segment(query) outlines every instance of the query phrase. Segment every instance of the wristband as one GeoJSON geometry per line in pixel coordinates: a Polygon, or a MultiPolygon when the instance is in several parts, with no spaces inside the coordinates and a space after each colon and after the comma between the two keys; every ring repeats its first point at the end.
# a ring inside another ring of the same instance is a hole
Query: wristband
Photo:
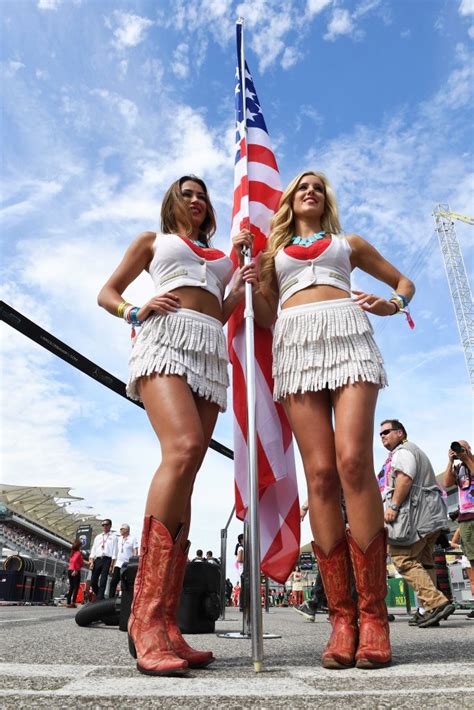
{"type": "Polygon", "coordinates": [[[398,312],[405,314],[408,324],[411,329],[414,329],[415,324],[410,314],[408,306],[408,300],[403,294],[399,294],[395,292],[392,292],[392,297],[389,301],[396,304],[398,308],[398,312]]]}

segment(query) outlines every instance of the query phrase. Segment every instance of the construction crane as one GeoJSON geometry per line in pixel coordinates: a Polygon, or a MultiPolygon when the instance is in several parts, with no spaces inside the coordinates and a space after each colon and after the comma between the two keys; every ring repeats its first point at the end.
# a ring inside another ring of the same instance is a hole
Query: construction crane
{"type": "Polygon", "coordinates": [[[446,274],[466,363],[471,386],[474,386],[474,306],[472,294],[464,261],[455,229],[455,219],[474,226],[474,218],[465,216],[451,211],[448,204],[438,204],[434,210],[433,215],[441,251],[443,258],[446,274]]]}

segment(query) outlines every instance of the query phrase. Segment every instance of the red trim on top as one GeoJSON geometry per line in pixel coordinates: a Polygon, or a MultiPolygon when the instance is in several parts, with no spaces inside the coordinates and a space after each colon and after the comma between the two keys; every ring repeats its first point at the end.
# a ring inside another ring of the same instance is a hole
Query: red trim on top
{"type": "Polygon", "coordinates": [[[180,235],[177,236],[184,241],[194,253],[203,258],[209,261],[212,261],[226,257],[225,253],[217,249],[207,248],[203,248],[199,246],[194,242],[187,237],[180,235]]]}
{"type": "Polygon", "coordinates": [[[302,260],[314,259],[318,257],[328,248],[332,241],[331,237],[324,237],[324,238],[316,241],[311,245],[307,247],[293,244],[284,248],[284,252],[291,257],[302,260]]]}

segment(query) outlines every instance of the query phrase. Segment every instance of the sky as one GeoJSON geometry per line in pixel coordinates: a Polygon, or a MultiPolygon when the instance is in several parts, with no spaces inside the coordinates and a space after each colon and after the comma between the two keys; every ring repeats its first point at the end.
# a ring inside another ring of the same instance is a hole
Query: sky
{"type": "MultiPolygon", "coordinates": [[[[379,396],[375,422],[393,416],[402,419],[412,440],[428,453],[437,472],[444,469],[451,440],[472,438],[471,389],[432,215],[437,203],[448,203],[454,212],[473,216],[473,78],[474,0],[251,0],[150,1],[146,0],[1,0],[2,180],[0,221],[2,238],[1,299],[116,376],[125,381],[130,343],[129,327],[97,306],[96,295],[137,233],[158,230],[161,198],[171,181],[193,171],[206,180],[219,221],[214,245],[228,252],[233,183],[235,19],[244,16],[246,57],[255,83],[284,184],[304,169],[324,170],[335,188],[344,231],[363,235],[417,285],[411,311],[417,327],[412,332],[402,317],[372,319],[376,337],[384,357],[390,385],[379,396]]],[[[160,447],[143,412],[1,323],[2,392],[1,481],[8,484],[69,486],[83,500],[69,509],[111,517],[115,528],[127,521],[139,536],[148,483],[160,460],[160,447]]],[[[220,534],[233,508],[233,462],[209,450],[195,485],[191,545],[219,554],[220,534]]],[[[456,231],[472,284],[473,227],[456,221],[456,231]]],[[[151,296],[151,282],[145,273],[124,294],[138,306],[151,296]]],[[[233,449],[231,409],[218,420],[214,438],[233,449]]],[[[354,287],[389,296],[389,288],[360,272],[354,274],[354,287]]],[[[229,526],[228,573],[235,582],[234,545],[243,525],[234,519],[229,526]]],[[[373,443],[377,471],[386,455],[376,435],[373,443]]],[[[300,497],[307,493],[301,462],[297,456],[300,497]]],[[[302,526],[302,543],[312,539],[307,520],[302,526]]]]}

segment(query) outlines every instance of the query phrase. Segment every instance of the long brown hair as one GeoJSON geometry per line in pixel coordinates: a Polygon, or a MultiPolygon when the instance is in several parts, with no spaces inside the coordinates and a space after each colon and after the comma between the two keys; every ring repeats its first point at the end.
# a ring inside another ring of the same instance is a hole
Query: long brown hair
{"type": "Polygon", "coordinates": [[[199,230],[199,239],[208,244],[216,229],[216,221],[215,212],[209,197],[206,185],[203,180],[192,174],[183,176],[171,184],[164,197],[161,208],[161,231],[165,234],[174,234],[178,232],[178,224],[185,228],[185,236],[190,236],[192,232],[192,224],[189,209],[182,195],[181,190],[183,183],[187,181],[193,181],[200,185],[204,193],[207,207],[205,219],[199,230]]]}
{"type": "Polygon", "coordinates": [[[282,195],[279,207],[272,220],[270,233],[265,251],[262,256],[260,270],[260,282],[263,293],[273,290],[274,278],[274,259],[279,250],[290,244],[292,238],[295,234],[295,226],[293,208],[293,199],[301,179],[306,175],[318,177],[323,184],[325,201],[323,214],[321,218],[321,227],[325,232],[333,234],[341,233],[341,226],[339,220],[337,204],[335,194],[327,178],[323,173],[310,170],[306,170],[297,175],[290,183],[282,195]]]}
{"type": "Polygon", "coordinates": [[[73,541],[71,547],[71,552],[79,551],[81,548],[81,541],[78,539],[77,539],[73,541]]]}

